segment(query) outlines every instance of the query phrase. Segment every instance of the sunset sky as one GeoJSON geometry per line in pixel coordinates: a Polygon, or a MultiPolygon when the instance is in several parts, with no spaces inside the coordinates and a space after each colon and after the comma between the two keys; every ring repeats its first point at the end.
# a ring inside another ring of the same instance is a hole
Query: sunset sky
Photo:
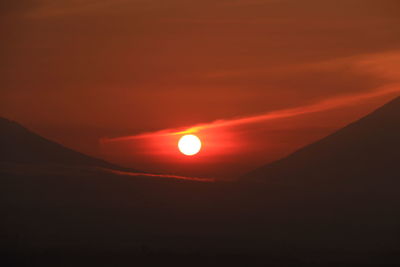
{"type": "Polygon", "coordinates": [[[207,177],[227,177],[239,174],[284,156],[302,146],[319,139],[368,113],[400,94],[400,0],[203,0],[199,1],[177,0],[19,0],[0,2],[0,116],[15,120],[45,137],[82,152],[143,171],[207,177]],[[203,149],[197,156],[187,157],[177,151],[178,132],[194,128],[203,143],[203,149]]]}

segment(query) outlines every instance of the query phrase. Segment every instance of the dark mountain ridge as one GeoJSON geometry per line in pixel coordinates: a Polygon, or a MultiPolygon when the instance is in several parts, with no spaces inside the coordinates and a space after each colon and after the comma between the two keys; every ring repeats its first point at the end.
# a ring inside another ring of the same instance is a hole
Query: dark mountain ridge
{"type": "MultiPolygon", "coordinates": [[[[65,174],[9,173],[0,168],[0,209],[3,215],[0,233],[0,249],[7,255],[14,255],[18,259],[27,254],[39,255],[37,260],[38,266],[43,266],[42,261],[53,257],[54,261],[44,266],[56,266],[61,255],[69,260],[72,251],[92,260],[92,265],[101,266],[107,258],[113,266],[123,255],[125,265],[132,267],[140,258],[147,267],[150,259],[159,258],[158,266],[172,259],[186,267],[198,262],[200,266],[222,266],[209,264],[205,255],[228,253],[221,263],[230,261],[239,266],[267,266],[274,263],[311,263],[318,262],[365,263],[400,262],[400,244],[399,150],[400,97],[391,102],[371,114],[328,137],[302,149],[288,157],[255,171],[241,181],[206,183],[176,180],[121,176],[102,172],[76,172],[65,174]],[[233,255],[242,255],[249,253],[241,263],[233,255]],[[186,261],[181,261],[190,250],[193,254],[186,261]],[[259,265],[253,264],[254,259],[259,265]]],[[[4,129],[1,145],[7,149],[1,151],[1,161],[47,165],[48,162],[74,166],[103,166],[104,162],[80,154],[32,134],[19,125],[2,122],[4,129]]],[[[73,265],[88,266],[77,256],[73,256],[73,265]]],[[[22,266],[33,266],[29,261],[22,266]]]]}
{"type": "Polygon", "coordinates": [[[274,200],[281,205],[282,212],[291,218],[293,223],[285,228],[291,235],[286,241],[302,247],[327,248],[343,249],[352,251],[359,250],[400,250],[400,216],[398,212],[400,208],[400,97],[397,97],[377,110],[357,121],[320,140],[297,151],[287,157],[257,169],[245,176],[243,180],[250,183],[255,182],[269,192],[274,192],[274,198],[265,196],[264,201],[270,201],[274,200]]]}
{"type": "MultiPolygon", "coordinates": [[[[282,159],[259,168],[246,175],[246,178],[268,183],[275,183],[292,186],[307,183],[319,184],[323,183],[331,185],[344,182],[340,177],[350,177],[357,182],[367,183],[388,182],[399,182],[400,174],[400,96],[391,101],[365,117],[343,128],[331,135],[305,147],[282,159]]],[[[351,182],[346,180],[345,184],[351,182]]]]}
{"type": "Polygon", "coordinates": [[[28,164],[55,164],[80,167],[84,166],[89,167],[95,167],[119,169],[125,169],[100,159],[95,158],[73,150],[40,136],[34,133],[17,123],[0,117],[0,162],[28,164]]]}

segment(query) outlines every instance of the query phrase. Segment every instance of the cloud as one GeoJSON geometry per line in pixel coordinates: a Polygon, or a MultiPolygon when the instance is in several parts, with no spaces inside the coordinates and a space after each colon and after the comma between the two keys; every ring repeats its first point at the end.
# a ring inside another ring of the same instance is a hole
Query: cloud
{"type": "Polygon", "coordinates": [[[241,125],[259,123],[265,121],[274,120],[284,118],[294,117],[306,114],[324,111],[337,108],[342,106],[351,105],[362,100],[381,96],[391,94],[400,93],[400,84],[396,85],[398,86],[385,88],[376,91],[365,93],[341,97],[333,98],[307,106],[283,110],[279,110],[274,112],[268,112],[264,114],[230,119],[221,119],[208,123],[195,125],[188,127],[184,130],[180,129],[168,129],[154,132],[122,137],[112,138],[106,138],[102,139],[102,142],[109,142],[130,140],[161,136],[178,135],[194,133],[207,129],[241,125]]]}
{"type": "Polygon", "coordinates": [[[176,175],[160,174],[140,173],[131,172],[125,171],[120,171],[111,169],[107,169],[101,168],[101,170],[110,173],[118,175],[127,176],[144,177],[159,178],[174,179],[191,181],[202,182],[214,182],[215,180],[216,179],[209,178],[205,178],[191,177],[176,175]]]}
{"type": "Polygon", "coordinates": [[[143,177],[155,178],[168,179],[174,179],[191,181],[202,182],[213,182],[216,180],[212,178],[204,178],[184,176],[176,175],[162,174],[142,173],[126,171],[122,171],[113,169],[97,167],[83,166],[73,166],[58,164],[48,164],[42,165],[38,164],[18,163],[12,163],[3,162],[1,165],[2,171],[9,174],[20,175],[60,175],[64,176],[77,175],[85,175],[93,173],[98,174],[98,171],[109,173],[116,175],[126,176],[143,177]]]}
{"type": "Polygon", "coordinates": [[[0,67],[0,113],[29,125],[43,134],[91,154],[98,155],[97,145],[84,149],[91,140],[96,140],[101,136],[122,136],[161,129],[175,129],[184,130],[180,126],[225,119],[237,118],[306,106],[339,96],[366,93],[391,83],[392,77],[382,75],[376,68],[386,66],[385,73],[389,74],[390,67],[387,60],[371,66],[366,62],[357,66],[353,57],[400,49],[400,18],[397,13],[399,1],[339,0],[270,1],[246,0],[235,1],[137,0],[65,0],[15,1],[0,1],[6,13],[19,14],[0,26],[2,38],[0,45],[1,60],[0,67]],[[346,59],[341,63],[333,62],[339,59],[346,59]]]}
{"type": "MultiPolygon", "coordinates": [[[[399,71],[400,61],[400,51],[392,51],[392,52],[373,54],[360,57],[353,57],[318,63],[313,63],[307,66],[300,66],[301,73],[297,76],[307,81],[301,91],[304,95],[307,89],[305,85],[309,84],[313,89],[310,93],[315,92],[315,88],[320,88],[322,95],[329,95],[332,97],[326,97],[318,98],[310,104],[300,105],[290,108],[267,111],[258,115],[254,115],[220,119],[207,123],[203,123],[195,125],[146,133],[135,135],[112,138],[104,138],[101,142],[110,142],[146,138],[159,136],[177,135],[191,133],[195,133],[207,129],[217,128],[259,123],[266,121],[292,117],[334,109],[349,105],[354,105],[362,101],[387,95],[397,95],[400,91],[400,75],[399,71]],[[351,79],[343,79],[343,77],[352,77],[352,75],[347,76],[340,75],[336,72],[327,72],[328,76],[315,75],[315,70],[318,69],[322,72],[343,65],[347,67],[347,73],[352,70],[350,73],[359,73],[360,77],[356,77],[354,84],[351,79]],[[364,74],[366,78],[364,83],[360,82],[364,74]],[[313,79],[305,78],[308,75],[313,76],[313,79]]],[[[224,72],[214,76],[219,77],[223,77],[229,79],[239,76],[263,72],[254,70],[249,71],[224,72]]],[[[290,78],[290,71],[286,70],[286,79],[282,77],[283,81],[289,80],[298,91],[300,82],[290,78]]],[[[279,94],[284,94],[281,90],[279,94]]]]}

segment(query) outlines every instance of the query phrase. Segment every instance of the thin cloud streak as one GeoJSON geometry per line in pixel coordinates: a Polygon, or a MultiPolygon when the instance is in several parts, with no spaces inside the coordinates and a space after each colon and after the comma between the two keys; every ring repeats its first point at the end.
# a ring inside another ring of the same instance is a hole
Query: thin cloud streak
{"type": "Polygon", "coordinates": [[[168,136],[195,133],[202,130],[216,128],[258,123],[265,121],[298,116],[313,113],[325,111],[345,106],[351,105],[359,101],[395,93],[400,91],[400,84],[396,84],[388,87],[383,87],[383,89],[367,93],[333,98],[316,103],[311,105],[288,109],[269,112],[264,114],[238,118],[217,120],[210,123],[199,124],[189,127],[178,129],[169,129],[153,132],[144,133],[136,135],[111,138],[104,138],[100,141],[104,143],[140,139],[156,137],[168,136]]]}
{"type": "Polygon", "coordinates": [[[114,169],[99,168],[103,171],[114,174],[118,175],[127,176],[132,176],[139,177],[137,176],[150,177],[160,178],[175,179],[184,180],[202,182],[213,182],[216,180],[212,178],[187,177],[185,176],[174,175],[164,174],[158,174],[142,173],[138,173],[125,171],[113,170],[114,169]]]}

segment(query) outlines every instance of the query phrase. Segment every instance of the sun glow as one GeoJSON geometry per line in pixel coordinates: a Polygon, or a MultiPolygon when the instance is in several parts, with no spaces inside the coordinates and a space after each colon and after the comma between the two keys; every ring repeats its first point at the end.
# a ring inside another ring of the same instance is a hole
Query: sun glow
{"type": "Polygon", "coordinates": [[[197,154],[200,151],[202,144],[200,140],[197,136],[193,135],[183,135],[185,136],[181,137],[178,143],[178,147],[181,153],[185,155],[190,156],[197,154]]]}

